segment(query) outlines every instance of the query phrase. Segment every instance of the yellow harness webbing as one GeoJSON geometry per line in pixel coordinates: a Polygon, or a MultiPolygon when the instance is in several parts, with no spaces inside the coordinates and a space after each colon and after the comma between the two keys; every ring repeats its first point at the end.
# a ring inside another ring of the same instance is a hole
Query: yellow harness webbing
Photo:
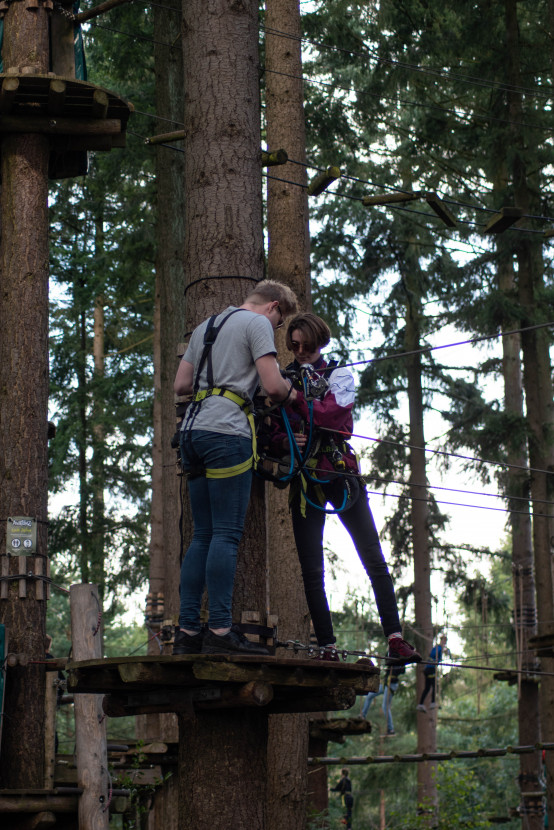
{"type": "Polygon", "coordinates": [[[252,435],[252,455],[247,460],[236,465],[224,468],[206,468],[204,477],[212,479],[220,479],[239,475],[251,469],[258,461],[256,432],[254,415],[250,407],[250,403],[232,391],[217,387],[213,387],[212,389],[200,390],[195,394],[193,401],[199,403],[209,397],[213,396],[224,397],[236,403],[242,410],[246,416],[249,423],[252,435]]]}

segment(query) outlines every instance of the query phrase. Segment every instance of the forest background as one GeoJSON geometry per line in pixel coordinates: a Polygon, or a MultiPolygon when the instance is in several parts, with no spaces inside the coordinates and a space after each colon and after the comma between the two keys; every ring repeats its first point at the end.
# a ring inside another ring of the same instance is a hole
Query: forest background
{"type": "MultiPolygon", "coordinates": [[[[343,176],[324,195],[311,199],[313,305],[332,327],[334,355],[354,366],[360,383],[356,427],[364,468],[407,628],[414,623],[410,497],[409,375],[404,359],[383,359],[409,350],[410,322],[417,327],[425,432],[435,453],[428,469],[429,484],[473,493],[428,490],[436,633],[447,632],[458,664],[516,667],[518,659],[513,614],[513,575],[505,467],[516,449],[530,446],[528,410],[506,410],[502,331],[542,325],[547,351],[551,343],[552,277],[549,234],[552,224],[552,47],[551,2],[517,3],[516,45],[506,2],[428,4],[414,0],[368,3],[332,1],[302,4],[305,103],[309,175],[338,164],[343,176]],[[518,282],[522,251],[540,263],[531,306],[523,308],[518,282]],[[366,205],[363,197],[438,192],[447,225],[424,197],[401,203],[366,205]],[[502,234],[487,232],[487,224],[502,208],[520,204],[525,190],[524,217],[502,234]],[[478,346],[428,349],[475,338],[490,338],[478,346]],[[457,506],[465,497],[475,508],[457,506]]],[[[50,447],[50,548],[59,585],[90,580],[99,584],[105,607],[105,652],[112,656],[145,647],[148,631],[122,617],[133,592],[146,593],[150,515],[156,178],[155,153],[180,156],[179,143],[155,149],[144,142],[160,128],[155,102],[153,5],[136,2],[113,10],[84,29],[89,79],[127,97],[135,106],[125,149],[91,155],[89,175],[51,186],[51,419],[58,429],[50,447]]],[[[439,749],[517,744],[517,687],[493,681],[493,673],[459,668],[448,671],[441,682],[437,740],[439,749]]],[[[517,761],[509,758],[453,763],[442,772],[443,818],[454,802],[466,827],[491,815],[507,816],[517,803],[517,761]]],[[[400,826],[414,799],[414,768],[385,765],[352,769],[359,826],[378,826],[380,790],[384,791],[391,826],[400,826]]],[[[363,588],[341,591],[339,642],[348,648],[379,650],[376,607],[363,588]]],[[[416,714],[414,672],[409,669],[394,701],[394,752],[413,752],[416,714]]],[[[69,648],[68,611],[63,596],[50,603],[48,625],[57,655],[69,648]]],[[[383,753],[382,727],[369,737],[349,739],[340,755],[383,753]]],[[[333,533],[328,536],[329,570],[340,571],[344,541],[333,533]]],[[[265,38],[288,35],[265,30],[260,10],[260,63],[263,71],[265,38]]],[[[529,487],[519,501],[512,512],[529,512],[529,487]]],[[[370,717],[383,727],[376,701],[370,717]]],[[[184,126],[168,118],[168,131],[184,126]]],[[[178,0],[163,5],[180,13],[178,0]]],[[[277,166],[268,175],[287,178],[277,166]]],[[[341,581],[359,587],[359,577],[341,581]]],[[[71,726],[61,740],[72,741],[71,726]]],[[[522,468],[530,465],[526,448],[522,468]]]]}

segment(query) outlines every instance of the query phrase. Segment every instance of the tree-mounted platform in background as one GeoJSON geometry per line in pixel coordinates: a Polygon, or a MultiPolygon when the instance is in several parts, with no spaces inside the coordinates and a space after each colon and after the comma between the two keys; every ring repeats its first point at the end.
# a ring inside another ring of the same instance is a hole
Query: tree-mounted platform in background
{"type": "Polygon", "coordinates": [[[193,718],[197,712],[248,707],[261,708],[269,714],[346,710],[352,706],[356,697],[378,689],[380,671],[367,660],[350,663],[329,663],[312,659],[303,660],[271,656],[199,655],[115,658],[68,663],[68,690],[74,693],[105,693],[103,708],[107,715],[113,717],[160,712],[176,712],[193,718]]]}
{"type": "Polygon", "coordinates": [[[0,74],[0,137],[8,133],[41,133],[49,136],[51,148],[48,173],[51,180],[86,174],[87,170],[87,150],[108,151],[116,147],[125,147],[127,122],[133,110],[132,104],[114,93],[87,82],[53,75],[19,74],[0,74]]]}
{"type": "Polygon", "coordinates": [[[359,716],[348,718],[330,718],[310,719],[309,723],[310,735],[310,739],[316,739],[341,743],[345,743],[345,736],[363,735],[370,734],[372,730],[371,723],[363,718],[359,716]]]}

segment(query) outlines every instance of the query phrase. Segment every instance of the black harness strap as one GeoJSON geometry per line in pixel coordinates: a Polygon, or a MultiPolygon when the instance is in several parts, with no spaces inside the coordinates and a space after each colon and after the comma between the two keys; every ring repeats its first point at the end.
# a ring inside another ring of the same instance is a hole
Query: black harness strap
{"type": "Polygon", "coordinates": [[[194,397],[199,390],[200,379],[201,371],[206,363],[208,389],[214,388],[213,368],[211,352],[218,335],[223,326],[232,315],[244,309],[236,308],[227,314],[218,326],[214,326],[214,322],[219,315],[215,314],[210,317],[203,337],[204,348],[196,372],[193,385],[193,402],[190,408],[190,412],[183,426],[183,430],[190,430],[197,415],[202,401],[195,401],[194,397]]]}

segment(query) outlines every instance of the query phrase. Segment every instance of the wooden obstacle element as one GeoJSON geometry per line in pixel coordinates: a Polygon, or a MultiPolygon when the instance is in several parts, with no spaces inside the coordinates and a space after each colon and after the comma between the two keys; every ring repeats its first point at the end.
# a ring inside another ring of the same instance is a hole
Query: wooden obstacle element
{"type": "Polygon", "coordinates": [[[496,748],[480,748],[473,750],[453,750],[445,752],[436,752],[374,756],[332,757],[308,757],[308,764],[313,766],[324,765],[341,765],[345,766],[390,763],[408,763],[432,761],[447,761],[461,759],[484,758],[494,758],[512,754],[520,755],[533,753],[544,750],[549,751],[554,751],[554,743],[537,742],[533,745],[511,746],[496,748]]]}
{"type": "Polygon", "coordinates": [[[162,712],[176,712],[187,717],[195,717],[195,712],[247,707],[262,708],[268,714],[346,710],[353,705],[356,697],[378,689],[380,671],[367,660],[351,663],[341,662],[333,663],[309,659],[303,660],[260,655],[200,655],[114,658],[67,663],[68,690],[74,694],[89,693],[105,693],[103,711],[111,717],[162,712]]]}

